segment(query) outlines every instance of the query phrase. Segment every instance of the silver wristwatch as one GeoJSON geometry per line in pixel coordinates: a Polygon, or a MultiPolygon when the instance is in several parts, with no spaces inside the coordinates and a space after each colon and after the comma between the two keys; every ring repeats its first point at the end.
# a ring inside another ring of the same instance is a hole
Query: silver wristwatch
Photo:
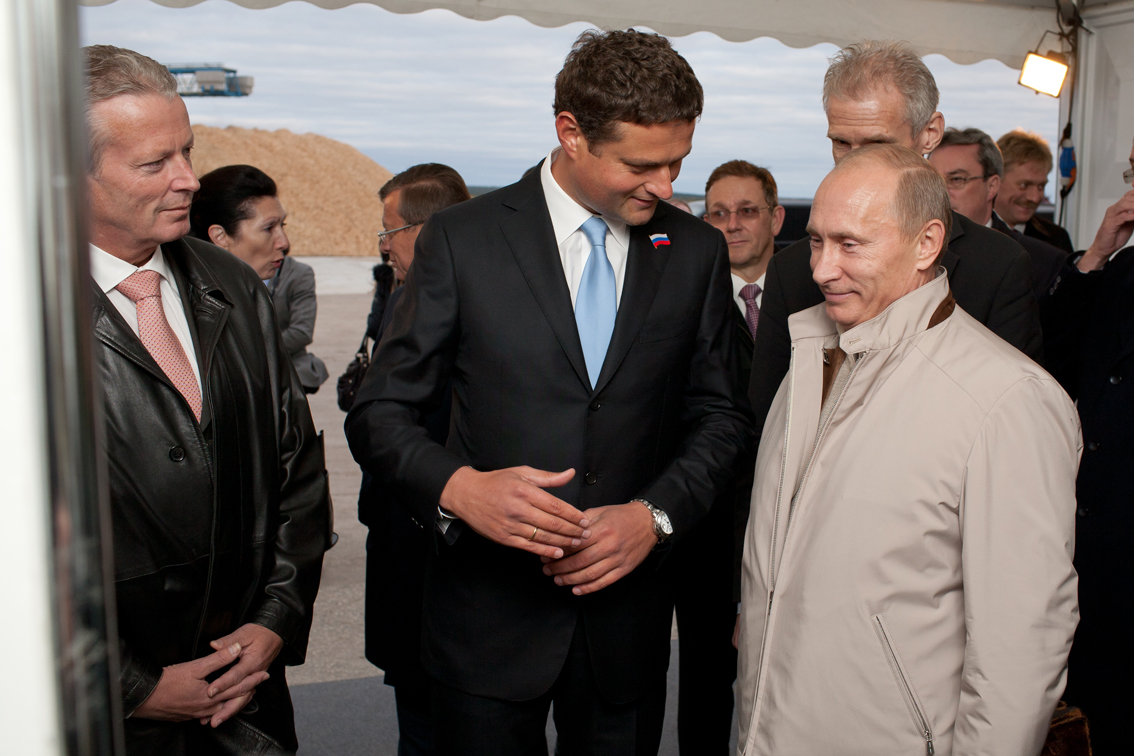
{"type": "Polygon", "coordinates": [[[665,512],[648,501],[641,498],[637,498],[632,500],[644,504],[650,512],[653,518],[654,532],[659,544],[666,542],[672,537],[673,531],[671,522],[669,517],[665,512]]]}

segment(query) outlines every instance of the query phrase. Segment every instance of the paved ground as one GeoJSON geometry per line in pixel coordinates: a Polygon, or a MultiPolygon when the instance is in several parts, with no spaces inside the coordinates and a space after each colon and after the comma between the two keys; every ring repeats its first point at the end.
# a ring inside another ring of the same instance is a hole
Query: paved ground
{"type": "MultiPolygon", "coordinates": [[[[325,360],[331,379],[309,400],[316,426],[324,433],[338,544],[326,555],[306,664],[287,670],[295,705],[301,756],[392,756],[396,755],[397,729],[392,689],[382,683],[382,674],[363,657],[363,608],[366,529],[357,521],[356,504],[361,474],[350,455],[343,432],[344,413],[338,409],[335,382],[352,358],[361,340],[372,297],[371,267],[377,260],[373,258],[297,258],[315,267],[319,309],[314,342],[309,350],[325,360]]],[[[670,667],[666,728],[660,755],[676,756],[676,641],[670,667]]],[[[549,725],[549,742],[554,740],[554,729],[549,725]]]]}

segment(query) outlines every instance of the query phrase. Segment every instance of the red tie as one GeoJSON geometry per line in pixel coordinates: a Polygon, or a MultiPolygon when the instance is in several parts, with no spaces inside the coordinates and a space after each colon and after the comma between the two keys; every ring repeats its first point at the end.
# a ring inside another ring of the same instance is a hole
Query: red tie
{"type": "Polygon", "coordinates": [[[165,317],[160,291],[161,274],[152,270],[139,270],[115,287],[136,305],[139,336],[143,344],[160,367],[188,403],[198,422],[201,418],[202,406],[199,385],[184,350],[165,317]]]}
{"type": "Polygon", "coordinates": [[[761,293],[762,289],[758,284],[752,283],[744,286],[741,290],[741,296],[746,304],[746,311],[745,318],[750,332],[753,338],[755,338],[759,317],[759,308],[756,301],[757,296],[761,293]]]}

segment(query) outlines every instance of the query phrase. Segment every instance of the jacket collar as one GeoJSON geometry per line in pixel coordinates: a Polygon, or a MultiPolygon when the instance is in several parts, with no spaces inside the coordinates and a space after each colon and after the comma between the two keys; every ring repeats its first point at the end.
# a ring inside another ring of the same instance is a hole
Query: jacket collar
{"type": "Polygon", "coordinates": [[[876,317],[840,333],[836,324],[827,314],[825,304],[820,304],[789,317],[789,327],[793,342],[809,338],[838,336],[839,347],[848,354],[857,354],[889,348],[929,328],[931,320],[938,309],[950,296],[948,277],[939,266],[936,278],[897,300],[876,317]]]}
{"type": "MultiPolygon", "coordinates": [[[[161,245],[162,252],[169,270],[176,281],[195,350],[202,384],[201,389],[203,408],[201,424],[206,427],[211,416],[208,381],[214,350],[232,307],[230,298],[226,296],[214,272],[183,238],[161,245]]],[[[96,338],[123,355],[158,379],[172,386],[170,381],[97,284],[92,281],[94,292],[92,317],[96,338]]]]}

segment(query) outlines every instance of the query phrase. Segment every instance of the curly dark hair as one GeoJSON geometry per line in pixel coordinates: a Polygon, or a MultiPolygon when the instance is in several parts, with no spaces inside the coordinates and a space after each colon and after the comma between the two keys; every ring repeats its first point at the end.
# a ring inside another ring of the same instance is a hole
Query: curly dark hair
{"type": "Polygon", "coordinates": [[[704,98],[702,88],[689,64],[663,36],[629,29],[603,32],[590,30],[579,35],[555,81],[554,113],[569,112],[575,117],[585,138],[593,146],[618,138],[616,131],[618,122],[646,125],[696,121],[702,113],[704,98]]]}

